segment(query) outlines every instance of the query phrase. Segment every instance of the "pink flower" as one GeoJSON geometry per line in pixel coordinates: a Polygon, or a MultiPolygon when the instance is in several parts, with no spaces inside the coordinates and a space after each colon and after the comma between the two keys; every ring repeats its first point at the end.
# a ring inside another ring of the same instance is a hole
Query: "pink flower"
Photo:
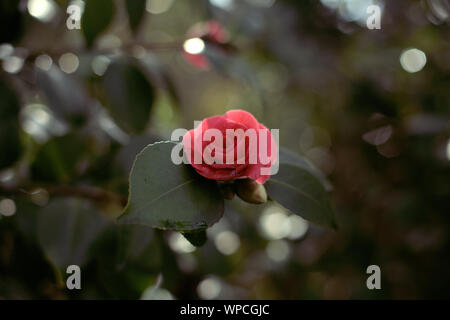
{"type": "Polygon", "coordinates": [[[270,178],[270,169],[277,159],[277,145],[269,129],[257,121],[251,113],[241,110],[232,110],[223,115],[204,119],[198,127],[187,132],[183,138],[184,152],[189,162],[199,174],[209,179],[224,181],[245,178],[250,178],[262,184],[270,178]]]}

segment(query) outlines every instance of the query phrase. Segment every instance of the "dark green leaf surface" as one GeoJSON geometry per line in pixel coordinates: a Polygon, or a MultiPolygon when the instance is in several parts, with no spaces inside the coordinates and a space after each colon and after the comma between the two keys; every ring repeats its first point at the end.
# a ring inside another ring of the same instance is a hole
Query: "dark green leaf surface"
{"type": "Polygon", "coordinates": [[[206,179],[197,174],[191,166],[183,164],[179,165],[173,164],[171,160],[171,152],[175,144],[171,142],[162,142],[147,146],[136,158],[130,177],[130,187],[128,204],[123,214],[119,219],[120,223],[142,224],[162,229],[185,231],[189,231],[207,228],[219,220],[223,216],[224,204],[216,181],[206,179]]]}
{"type": "Polygon", "coordinates": [[[49,106],[55,115],[60,119],[76,125],[80,124],[86,116],[88,108],[87,104],[88,102],[87,95],[84,89],[74,76],[68,75],[64,73],[56,67],[52,67],[49,71],[45,71],[38,69],[36,71],[36,76],[37,84],[44,94],[47,100],[49,106]]]}
{"type": "Polygon", "coordinates": [[[77,168],[81,163],[82,161],[87,160],[90,149],[89,141],[84,136],[74,133],[70,133],[64,136],[52,138],[39,149],[31,168],[33,178],[39,181],[66,182],[76,175],[77,168]]]}
{"type": "Polygon", "coordinates": [[[60,268],[65,268],[69,265],[75,264],[81,266],[87,261],[88,251],[92,243],[107,224],[106,219],[102,218],[98,211],[89,201],[72,198],[60,198],[52,201],[47,207],[43,208],[39,214],[37,226],[37,233],[40,244],[48,258],[52,261],[54,265],[60,268]]]}
{"type": "Polygon", "coordinates": [[[13,119],[8,121],[7,119],[0,119],[0,169],[13,165],[19,158],[22,151],[22,148],[19,135],[19,128],[17,120],[13,119]]]}
{"type": "Polygon", "coordinates": [[[128,15],[129,24],[131,29],[134,33],[136,33],[141,23],[146,12],[146,0],[126,0],[126,2],[125,2],[128,15]]]}
{"type": "Polygon", "coordinates": [[[168,66],[164,65],[160,59],[155,55],[149,52],[145,56],[139,59],[140,64],[145,72],[151,80],[153,85],[158,88],[165,90],[170,97],[174,107],[179,108],[181,103],[181,100],[178,92],[179,90],[173,78],[173,74],[169,70],[168,66]]]}
{"type": "Polygon", "coordinates": [[[19,112],[19,102],[18,98],[16,94],[5,82],[0,79],[0,119],[10,118],[13,117],[17,117],[19,112]]]}
{"type": "Polygon", "coordinates": [[[15,93],[2,81],[0,81],[0,169],[10,166],[19,159],[22,148],[19,135],[19,123],[18,119],[19,109],[19,102],[15,93]]]}
{"type": "Polygon", "coordinates": [[[281,163],[278,173],[269,179],[269,181],[265,184],[268,194],[271,199],[276,201],[294,213],[316,224],[335,227],[335,223],[333,211],[327,193],[322,184],[313,174],[301,167],[290,164],[285,164],[281,163]]]}
{"type": "Polygon", "coordinates": [[[140,133],[144,131],[149,120],[150,112],[152,106],[155,99],[155,91],[153,87],[145,76],[134,64],[123,61],[117,61],[110,65],[104,76],[104,85],[108,101],[108,107],[111,115],[120,127],[129,132],[136,133],[140,133]]]}
{"type": "Polygon", "coordinates": [[[331,184],[327,180],[323,173],[311,164],[308,160],[293,152],[284,148],[280,148],[279,152],[280,164],[290,164],[298,166],[308,171],[321,181],[327,191],[330,191],[332,188],[331,184]]]}
{"type": "Polygon", "coordinates": [[[24,17],[20,10],[21,2],[20,0],[11,0],[7,1],[0,1],[0,43],[5,43],[14,42],[18,40],[22,35],[24,30],[24,17]]]}
{"type": "Polygon", "coordinates": [[[206,230],[201,230],[197,231],[191,232],[186,232],[182,233],[185,238],[193,245],[197,247],[203,246],[206,242],[207,241],[207,237],[206,230]]]}
{"type": "Polygon", "coordinates": [[[139,260],[139,257],[145,252],[147,248],[150,244],[153,237],[153,230],[149,227],[137,225],[118,225],[119,231],[119,262],[121,266],[126,264],[129,260],[139,260]]]}
{"type": "Polygon", "coordinates": [[[111,22],[113,18],[114,12],[114,1],[108,0],[86,0],[85,3],[85,7],[81,22],[81,28],[88,47],[92,47],[96,38],[104,31],[105,31],[111,22]]]}

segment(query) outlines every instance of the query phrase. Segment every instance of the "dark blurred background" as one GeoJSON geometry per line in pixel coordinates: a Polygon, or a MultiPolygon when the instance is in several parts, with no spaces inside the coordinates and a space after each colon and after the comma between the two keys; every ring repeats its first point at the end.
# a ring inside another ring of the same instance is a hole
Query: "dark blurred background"
{"type": "Polygon", "coordinates": [[[134,0],[130,1],[0,0],[0,299],[186,299],[407,299],[450,298],[450,215],[450,45],[449,38],[450,0],[407,1],[357,0],[134,0]],[[149,143],[169,139],[173,128],[192,128],[193,122],[235,108],[247,109],[269,128],[280,128],[280,144],[306,157],[328,177],[339,227],[337,231],[315,226],[275,205],[251,206],[237,199],[226,202],[225,217],[208,231],[209,241],[201,248],[192,247],[179,233],[158,231],[138,226],[117,226],[114,221],[121,211],[128,192],[128,176],[135,154],[149,143]],[[66,290],[66,266],[73,264],[82,266],[82,290],[66,290]],[[381,268],[381,290],[366,289],[366,268],[373,263],[381,268]],[[381,30],[368,30],[366,7],[375,4],[381,8],[381,30]],[[79,29],[69,30],[67,6],[85,7],[79,29]]]}

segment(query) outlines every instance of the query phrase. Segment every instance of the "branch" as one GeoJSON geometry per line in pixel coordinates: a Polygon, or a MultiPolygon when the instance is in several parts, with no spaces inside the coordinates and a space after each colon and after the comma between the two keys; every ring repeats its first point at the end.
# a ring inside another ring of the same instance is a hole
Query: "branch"
{"type": "Polygon", "coordinates": [[[151,51],[162,50],[181,50],[185,39],[182,40],[164,43],[160,43],[132,42],[122,44],[121,46],[112,48],[96,49],[79,48],[69,47],[54,49],[44,49],[32,52],[27,56],[27,60],[34,60],[38,56],[42,54],[46,54],[53,58],[58,57],[63,54],[69,52],[79,55],[85,53],[89,53],[98,55],[111,53],[116,50],[129,51],[138,46],[151,51]]]}
{"type": "Polygon", "coordinates": [[[127,197],[123,196],[119,194],[102,189],[97,187],[91,186],[80,186],[58,185],[52,186],[36,186],[28,187],[8,188],[0,187],[0,194],[11,195],[19,195],[23,194],[28,195],[32,195],[38,188],[46,190],[51,196],[66,196],[82,198],[91,200],[99,202],[115,202],[119,203],[124,206],[127,204],[127,197]]]}

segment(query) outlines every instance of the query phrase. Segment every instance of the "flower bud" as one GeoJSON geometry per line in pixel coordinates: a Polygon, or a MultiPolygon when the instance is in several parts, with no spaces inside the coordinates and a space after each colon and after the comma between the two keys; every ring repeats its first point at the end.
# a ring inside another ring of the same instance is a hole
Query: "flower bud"
{"type": "Polygon", "coordinates": [[[239,179],[235,181],[235,190],[238,196],[243,200],[249,203],[256,204],[264,204],[267,200],[267,193],[264,186],[251,179],[239,179]]]}

